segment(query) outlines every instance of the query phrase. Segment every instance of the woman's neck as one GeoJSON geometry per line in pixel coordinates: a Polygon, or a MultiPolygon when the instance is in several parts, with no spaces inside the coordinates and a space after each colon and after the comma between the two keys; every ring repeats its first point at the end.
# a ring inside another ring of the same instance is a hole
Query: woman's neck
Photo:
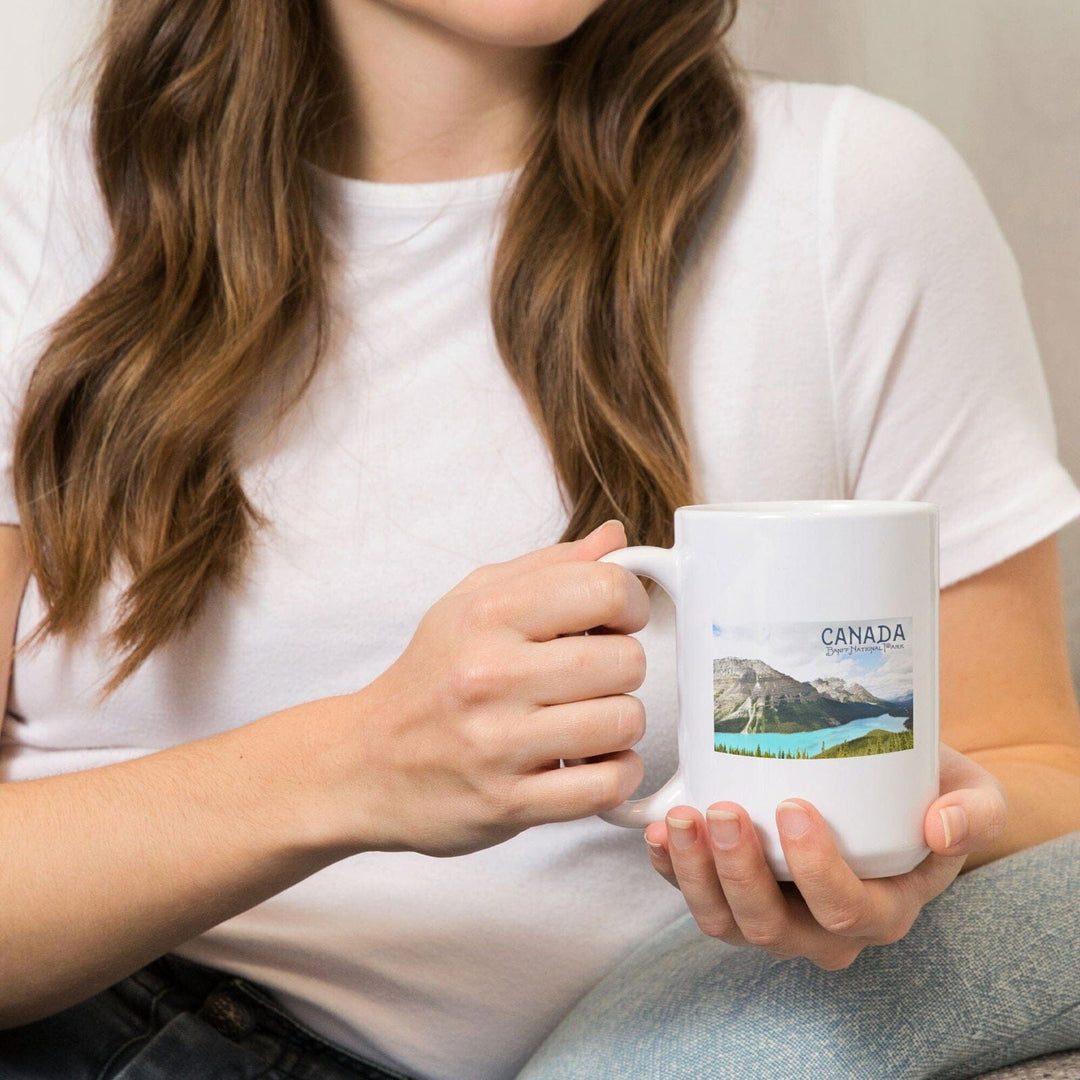
{"type": "Polygon", "coordinates": [[[324,0],[346,85],[339,131],[340,141],[329,167],[346,176],[374,181],[419,182],[459,178],[510,170],[521,163],[528,135],[540,105],[545,47],[514,47],[471,39],[381,0],[324,0]]]}

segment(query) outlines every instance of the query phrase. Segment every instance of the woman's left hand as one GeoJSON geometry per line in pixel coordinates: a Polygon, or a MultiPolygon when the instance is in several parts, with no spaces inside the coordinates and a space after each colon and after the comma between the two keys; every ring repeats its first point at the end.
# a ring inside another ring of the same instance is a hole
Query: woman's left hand
{"type": "Polygon", "coordinates": [[[918,866],[903,875],[860,880],[841,856],[825,820],[806,799],[784,800],[777,812],[778,832],[794,882],[777,882],[764,859],[760,841],[744,808],[732,802],[715,802],[707,810],[735,812],[738,829],[734,842],[727,845],[696,809],[683,805],[672,808],[664,822],[653,822],[645,831],[653,867],[682,893],[702,933],[736,945],[757,945],[781,960],[804,956],[827,971],[848,967],[866,945],[891,944],[907,934],[923,905],[946,889],[958,875],[967,855],[989,845],[1003,833],[1006,817],[1005,791],[999,780],[972,759],[943,744],[940,748],[941,795],[928,808],[923,825],[926,844],[933,850],[918,866]],[[691,825],[679,827],[672,820],[690,821],[691,825]]]}

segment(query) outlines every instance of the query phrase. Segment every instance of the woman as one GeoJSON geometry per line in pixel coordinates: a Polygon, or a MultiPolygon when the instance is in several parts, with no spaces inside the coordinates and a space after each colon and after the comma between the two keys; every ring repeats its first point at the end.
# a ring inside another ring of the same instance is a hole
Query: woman
{"type": "Polygon", "coordinates": [[[1080,728],[1065,655],[1054,532],[1080,512],[1080,493],[1057,460],[1049,405],[1013,259],[971,175],[944,137],[911,110],[852,87],[788,83],[734,70],[719,42],[735,11],[724,0],[495,2],[449,0],[113,0],[92,107],[53,117],[4,150],[1,298],[6,393],[2,633],[14,643],[0,785],[2,953],[0,1071],[5,1078],[285,1077],[545,1078],[560,1076],[957,1076],[1076,1042],[1075,868],[1080,728]],[[708,847],[701,810],[679,806],[640,837],[594,815],[664,780],[674,753],[669,606],[631,574],[596,560],[623,543],[669,544],[675,506],[725,498],[919,498],[939,504],[942,530],[942,793],[925,815],[930,857],[907,876],[859,882],[837,856],[823,819],[804,799],[809,830],[784,842],[797,881],[778,887],[739,806],[740,841],[708,847]],[[1009,971],[1022,980],[995,1005],[980,995],[1009,971]],[[1036,997],[1022,978],[1035,957],[1048,989],[1036,997]]]}

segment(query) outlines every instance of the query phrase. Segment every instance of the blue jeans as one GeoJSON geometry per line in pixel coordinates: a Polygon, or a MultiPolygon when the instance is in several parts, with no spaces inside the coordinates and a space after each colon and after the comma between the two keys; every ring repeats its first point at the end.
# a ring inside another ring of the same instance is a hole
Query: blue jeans
{"type": "Polygon", "coordinates": [[[384,1069],[326,1041],[286,1013],[266,989],[243,979],[168,953],[99,994],[54,1015],[20,1027],[0,1031],[0,1080],[403,1080],[404,1074],[384,1069]]]}
{"type": "MultiPolygon", "coordinates": [[[[803,960],[776,961],[762,950],[730,946],[701,934],[689,913],[640,946],[581,999],[532,1056],[516,1080],[944,1080],[962,1080],[1022,1059],[1080,1046],[1080,831],[966,872],[924,908],[907,936],[892,945],[869,947],[847,968],[832,973],[803,960]]],[[[76,1006],[22,1027],[0,1031],[1,1080],[400,1080],[400,1076],[323,1040],[286,1013],[265,987],[168,954],[76,1006]]]]}
{"type": "Polygon", "coordinates": [[[700,932],[689,912],[637,948],[575,1005],[526,1063],[516,1080],[865,1080],[963,1080],[1034,1056],[1080,1047],[1080,834],[1080,830],[965,872],[922,909],[908,935],[892,945],[866,947],[849,967],[830,972],[805,959],[777,960],[758,948],[729,946],[700,932]]]}

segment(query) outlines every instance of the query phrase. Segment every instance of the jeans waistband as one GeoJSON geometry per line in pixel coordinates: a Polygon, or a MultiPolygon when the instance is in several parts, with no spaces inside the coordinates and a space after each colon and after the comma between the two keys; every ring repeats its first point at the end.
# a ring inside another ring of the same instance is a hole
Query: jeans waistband
{"type": "Polygon", "coordinates": [[[173,954],[164,954],[128,977],[152,997],[166,997],[182,1009],[190,1010],[239,1045],[263,1046],[268,1038],[291,1048],[298,1059],[290,1068],[291,1075],[322,1080],[415,1080],[406,1075],[361,1057],[327,1040],[290,1015],[268,989],[246,979],[173,954]]]}

